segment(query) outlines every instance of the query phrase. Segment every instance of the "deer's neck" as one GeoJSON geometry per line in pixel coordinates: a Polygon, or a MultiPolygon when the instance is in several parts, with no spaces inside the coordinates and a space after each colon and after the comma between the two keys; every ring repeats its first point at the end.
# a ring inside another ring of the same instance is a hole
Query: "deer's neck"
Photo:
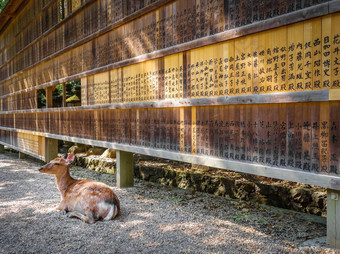
{"type": "Polygon", "coordinates": [[[69,173],[69,172],[68,168],[62,175],[56,175],[57,185],[60,192],[63,197],[66,195],[68,188],[69,190],[70,185],[72,185],[76,180],[71,177],[69,173]]]}

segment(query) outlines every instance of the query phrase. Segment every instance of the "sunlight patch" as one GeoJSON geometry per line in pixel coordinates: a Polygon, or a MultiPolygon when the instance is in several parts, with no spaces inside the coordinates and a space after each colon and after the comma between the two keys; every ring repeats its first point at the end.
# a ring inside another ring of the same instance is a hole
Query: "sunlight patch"
{"type": "Polygon", "coordinates": [[[141,224],[145,224],[145,221],[141,220],[133,220],[135,221],[130,221],[123,224],[120,226],[123,228],[133,227],[138,225],[141,224]]]}
{"type": "Polygon", "coordinates": [[[135,238],[139,238],[143,237],[144,234],[142,230],[138,231],[132,231],[134,232],[130,233],[130,236],[133,240],[135,238]]]}
{"type": "Polygon", "coordinates": [[[15,182],[2,182],[1,184],[0,182],[0,187],[2,187],[6,185],[13,184],[15,184],[15,182]]]}
{"type": "Polygon", "coordinates": [[[34,213],[35,214],[49,214],[54,212],[58,212],[60,211],[56,210],[56,207],[46,207],[48,208],[42,209],[40,208],[35,210],[34,213]]]}
{"type": "Polygon", "coordinates": [[[0,166],[0,168],[3,168],[13,166],[13,164],[11,163],[6,163],[2,162],[0,166]]]}
{"type": "Polygon", "coordinates": [[[185,222],[181,223],[164,225],[160,225],[159,227],[162,231],[166,232],[179,230],[184,232],[185,234],[190,235],[196,235],[201,233],[202,232],[201,228],[204,226],[202,224],[196,223],[185,222]]]}
{"type": "Polygon", "coordinates": [[[152,213],[144,212],[140,213],[137,213],[138,216],[148,218],[150,218],[154,215],[152,213]]]}

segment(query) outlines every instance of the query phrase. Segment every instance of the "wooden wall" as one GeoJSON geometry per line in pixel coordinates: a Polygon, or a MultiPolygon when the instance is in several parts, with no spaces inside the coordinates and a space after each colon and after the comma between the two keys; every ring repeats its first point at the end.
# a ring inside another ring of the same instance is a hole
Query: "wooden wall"
{"type": "MultiPolygon", "coordinates": [[[[313,174],[320,176],[320,186],[329,186],[329,176],[338,178],[340,174],[340,86],[339,82],[340,6],[336,1],[304,1],[294,0],[264,1],[150,0],[113,1],[109,0],[50,1],[31,0],[9,26],[0,35],[0,142],[43,157],[43,151],[38,145],[44,143],[44,137],[82,141],[86,143],[119,148],[128,151],[147,154],[154,152],[158,155],[188,161],[192,158],[215,158],[226,162],[230,161],[269,168],[265,176],[271,176],[270,169],[306,173],[306,179],[313,174]],[[36,90],[81,78],[81,107],[37,109],[36,90]]],[[[292,180],[283,173],[279,178],[292,180]]],[[[231,170],[242,170],[237,166],[231,170]]]]}
{"type": "MultiPolygon", "coordinates": [[[[281,1],[269,1],[266,6],[261,6],[260,2],[255,2],[250,7],[247,1],[234,2],[224,1],[191,0],[169,1],[160,0],[155,3],[147,1],[145,8],[140,10],[130,10],[131,5],[124,1],[84,1],[83,6],[63,19],[58,11],[60,1],[52,1],[43,8],[41,0],[32,0],[8,29],[1,36],[0,41],[4,43],[0,48],[1,52],[0,63],[0,95],[5,95],[51,82],[79,73],[113,63],[202,38],[239,27],[275,17],[317,4],[324,1],[302,1],[281,1]],[[27,27],[21,29],[22,19],[28,19],[32,17],[38,17],[28,22],[27,27]],[[145,14],[133,22],[126,22],[138,15],[145,14]],[[111,14],[124,9],[117,18],[111,14]],[[159,8],[155,7],[168,2],[174,3],[159,8]],[[152,7],[156,10],[147,12],[147,7],[152,7]]],[[[268,46],[272,49],[270,45],[263,45],[267,51],[268,46]]],[[[306,40],[313,40],[307,36],[306,40]]]]}
{"type": "Polygon", "coordinates": [[[284,168],[299,169],[308,172],[339,175],[339,163],[340,149],[338,137],[340,137],[340,101],[328,102],[292,103],[244,105],[214,106],[163,108],[92,110],[81,109],[73,111],[46,112],[17,114],[0,114],[1,125],[12,131],[16,129],[27,130],[34,132],[41,132],[73,137],[158,149],[181,153],[215,157],[224,159],[284,168]]]}
{"type": "Polygon", "coordinates": [[[340,13],[335,14],[313,19],[251,35],[245,36],[220,43],[202,47],[120,68],[87,77],[82,80],[84,86],[83,105],[95,105],[113,103],[121,103],[190,98],[200,98],[285,92],[307,91],[327,89],[340,89],[339,79],[340,75],[338,53],[340,46],[339,32],[335,24],[340,24],[340,13]]]}

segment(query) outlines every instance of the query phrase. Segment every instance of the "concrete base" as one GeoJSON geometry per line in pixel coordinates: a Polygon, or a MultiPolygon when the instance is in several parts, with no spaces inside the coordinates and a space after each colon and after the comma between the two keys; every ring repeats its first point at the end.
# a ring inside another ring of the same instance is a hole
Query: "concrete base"
{"type": "Polygon", "coordinates": [[[133,187],[134,183],[134,166],[133,153],[121,151],[117,151],[116,154],[116,168],[117,166],[116,173],[116,183],[118,188],[120,188],[133,187]]]}
{"type": "Polygon", "coordinates": [[[317,247],[326,247],[326,236],[322,236],[324,237],[313,238],[315,239],[310,239],[302,243],[302,246],[317,247]]]}
{"type": "Polygon", "coordinates": [[[327,245],[328,247],[336,249],[340,249],[340,191],[337,190],[327,189],[327,245]]]}
{"type": "Polygon", "coordinates": [[[0,153],[4,153],[5,152],[4,145],[1,145],[0,143],[0,153]]]}
{"type": "Polygon", "coordinates": [[[45,138],[45,150],[44,154],[45,156],[45,162],[49,162],[57,157],[58,157],[58,140],[55,139],[45,138]]]}
{"type": "Polygon", "coordinates": [[[19,159],[26,159],[27,157],[27,155],[25,153],[19,152],[19,159]]]}

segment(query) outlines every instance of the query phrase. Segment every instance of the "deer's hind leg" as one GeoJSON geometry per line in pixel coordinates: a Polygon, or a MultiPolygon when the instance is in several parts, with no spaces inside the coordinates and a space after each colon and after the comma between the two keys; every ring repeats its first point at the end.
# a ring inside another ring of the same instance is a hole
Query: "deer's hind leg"
{"type": "Polygon", "coordinates": [[[77,211],[74,211],[69,213],[66,215],[70,218],[77,218],[85,222],[85,223],[92,224],[96,221],[95,220],[92,214],[89,214],[85,215],[77,211]]]}

